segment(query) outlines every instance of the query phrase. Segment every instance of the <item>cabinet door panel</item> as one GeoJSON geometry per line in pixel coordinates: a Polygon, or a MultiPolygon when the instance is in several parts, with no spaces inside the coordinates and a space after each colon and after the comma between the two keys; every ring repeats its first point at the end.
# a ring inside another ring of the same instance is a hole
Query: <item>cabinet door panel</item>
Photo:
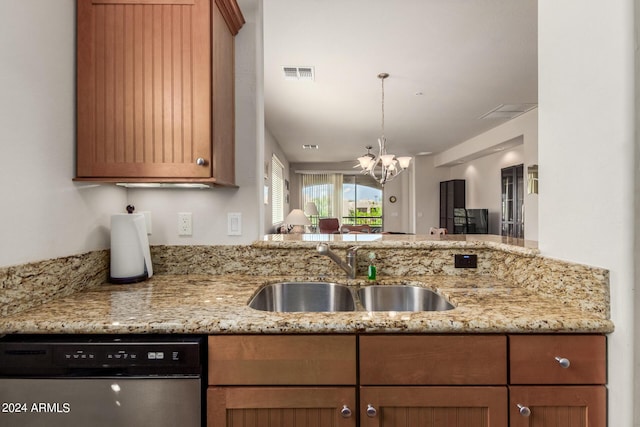
{"type": "Polygon", "coordinates": [[[534,386],[527,387],[515,386],[510,388],[510,427],[593,427],[606,426],[606,388],[602,386],[534,386]],[[530,410],[530,416],[524,416],[520,414],[518,405],[526,407],[530,410]]]}
{"type": "Polygon", "coordinates": [[[362,387],[360,397],[360,418],[362,427],[401,427],[409,426],[432,427],[507,427],[507,387],[362,387]],[[373,416],[366,415],[370,404],[378,412],[373,416]]]}
{"type": "Polygon", "coordinates": [[[207,426],[212,427],[244,427],[267,426],[290,427],[356,427],[356,414],[353,412],[350,417],[343,417],[341,411],[345,405],[353,411],[356,407],[355,391],[353,387],[326,388],[322,387],[315,388],[283,387],[209,387],[207,394],[207,426]]]}
{"type": "Polygon", "coordinates": [[[78,0],[78,66],[77,70],[78,92],[78,177],[184,177],[205,178],[211,176],[211,110],[210,103],[211,91],[210,2],[206,0],[147,1],[115,0],[96,2],[89,0],[78,0]],[[209,166],[200,166],[195,163],[198,156],[207,159],[209,166]]]}
{"type": "Polygon", "coordinates": [[[475,336],[467,335],[413,335],[403,336],[360,336],[360,372],[361,384],[366,385],[488,385],[506,384],[507,374],[507,358],[506,337],[498,335],[475,336]]]}

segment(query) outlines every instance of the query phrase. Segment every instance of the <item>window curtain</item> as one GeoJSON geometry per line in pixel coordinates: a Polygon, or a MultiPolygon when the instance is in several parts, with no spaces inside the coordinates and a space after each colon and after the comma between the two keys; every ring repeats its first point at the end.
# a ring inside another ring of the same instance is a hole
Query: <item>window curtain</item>
{"type": "Polygon", "coordinates": [[[305,206],[309,202],[314,202],[317,206],[320,218],[337,218],[342,222],[343,211],[342,200],[342,189],[343,175],[338,173],[308,173],[302,174],[301,197],[300,195],[301,206],[305,206]]]}

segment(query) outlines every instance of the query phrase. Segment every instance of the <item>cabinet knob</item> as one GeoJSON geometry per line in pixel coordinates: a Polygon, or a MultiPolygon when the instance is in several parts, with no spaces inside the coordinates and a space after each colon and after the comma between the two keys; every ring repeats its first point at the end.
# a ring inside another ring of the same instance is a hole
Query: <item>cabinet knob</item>
{"type": "Polygon", "coordinates": [[[531,410],[526,406],[519,404],[517,404],[517,406],[519,410],[519,414],[524,417],[529,417],[531,414],[531,410]]]}
{"type": "Polygon", "coordinates": [[[346,405],[343,405],[343,407],[340,412],[341,416],[344,418],[348,418],[352,416],[352,412],[350,408],[346,405]]]}
{"type": "Polygon", "coordinates": [[[200,166],[204,166],[208,163],[207,162],[204,158],[200,157],[196,159],[196,164],[200,166]]]}
{"type": "Polygon", "coordinates": [[[563,369],[564,367],[565,369],[570,367],[570,360],[566,358],[561,357],[557,356],[559,357],[555,357],[555,359],[563,369]]]}
{"type": "Polygon", "coordinates": [[[375,407],[370,404],[367,405],[366,413],[368,417],[374,417],[377,415],[377,411],[375,408],[375,407]]]}

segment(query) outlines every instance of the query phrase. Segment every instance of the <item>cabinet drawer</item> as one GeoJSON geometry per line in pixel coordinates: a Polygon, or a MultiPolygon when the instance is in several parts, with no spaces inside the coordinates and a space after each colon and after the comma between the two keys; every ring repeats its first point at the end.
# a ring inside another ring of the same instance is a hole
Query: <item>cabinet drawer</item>
{"type": "Polygon", "coordinates": [[[210,336],[208,344],[209,384],[218,385],[351,385],[356,384],[356,337],[352,336],[286,335],[288,336],[210,336]]]}
{"type": "Polygon", "coordinates": [[[506,384],[507,374],[507,336],[449,335],[414,335],[404,336],[360,336],[360,377],[362,385],[457,385],[470,384],[483,385],[495,385],[506,384]]]}
{"type": "Polygon", "coordinates": [[[529,335],[525,336],[510,336],[510,384],[606,384],[606,337],[597,335],[548,335],[536,336],[529,335]],[[563,367],[559,360],[565,358],[569,363],[569,367],[563,367]]]}

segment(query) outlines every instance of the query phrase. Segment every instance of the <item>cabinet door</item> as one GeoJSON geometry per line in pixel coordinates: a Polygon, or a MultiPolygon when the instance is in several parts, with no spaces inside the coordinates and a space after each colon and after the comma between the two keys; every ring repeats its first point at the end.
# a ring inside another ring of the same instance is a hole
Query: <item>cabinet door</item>
{"type": "Polygon", "coordinates": [[[77,69],[77,178],[141,177],[152,178],[211,178],[211,3],[207,0],[78,0],[77,69]],[[198,158],[204,159],[204,165],[196,164],[198,158]]]}
{"type": "Polygon", "coordinates": [[[355,387],[324,388],[298,387],[209,387],[207,395],[207,427],[244,427],[267,426],[290,427],[356,427],[355,387]]]}
{"type": "Polygon", "coordinates": [[[606,426],[606,388],[602,386],[515,386],[510,388],[510,427],[593,427],[606,426]]]}
{"type": "Polygon", "coordinates": [[[402,427],[409,426],[432,427],[507,427],[507,387],[362,387],[360,395],[360,426],[365,427],[402,427]]]}

